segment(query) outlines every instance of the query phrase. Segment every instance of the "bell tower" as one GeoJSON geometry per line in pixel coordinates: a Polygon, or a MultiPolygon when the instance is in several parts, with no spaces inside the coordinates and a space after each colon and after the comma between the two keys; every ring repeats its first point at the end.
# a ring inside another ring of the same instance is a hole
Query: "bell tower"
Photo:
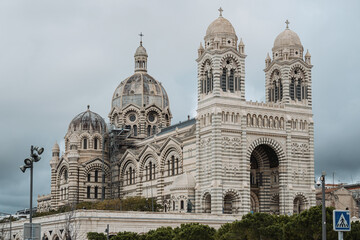
{"type": "Polygon", "coordinates": [[[299,37],[294,31],[290,30],[289,25],[290,21],[286,20],[286,29],[276,37],[272,51],[272,60],[268,54],[265,60],[266,90],[266,101],[274,103],[283,103],[300,105],[305,106],[312,106],[311,71],[312,66],[311,63],[311,56],[308,50],[304,58],[304,50],[299,37]]]}
{"type": "Polygon", "coordinates": [[[238,45],[238,38],[232,25],[222,14],[223,10],[220,7],[218,18],[213,21],[207,29],[204,39],[204,46],[200,44],[197,61],[198,65],[198,101],[196,130],[198,148],[197,157],[197,169],[198,183],[195,192],[197,205],[195,208],[196,212],[209,212],[220,215],[223,211],[223,193],[226,189],[230,189],[230,185],[224,181],[224,167],[236,159],[226,158],[223,153],[223,139],[226,137],[223,129],[228,127],[235,130],[238,127],[234,124],[241,121],[238,113],[240,103],[245,101],[245,45],[241,39],[238,45]]]}

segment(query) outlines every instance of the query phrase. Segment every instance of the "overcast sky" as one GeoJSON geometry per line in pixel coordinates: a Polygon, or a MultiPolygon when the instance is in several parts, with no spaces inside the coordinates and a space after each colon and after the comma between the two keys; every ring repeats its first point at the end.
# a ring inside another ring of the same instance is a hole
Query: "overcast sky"
{"type": "Polygon", "coordinates": [[[0,5],[0,134],[0,212],[10,212],[29,207],[29,172],[23,174],[18,168],[28,156],[31,144],[46,148],[41,161],[34,165],[34,202],[39,194],[48,194],[50,190],[50,170],[51,148],[56,141],[60,143],[63,151],[63,138],[74,115],[86,110],[88,104],[108,122],[112,93],[121,81],[134,73],[133,55],[139,44],[139,33],[144,32],[143,42],[148,54],[148,72],[163,84],[169,96],[174,123],[186,119],[188,114],[195,117],[197,69],[197,50],[209,24],[219,16],[217,9],[221,6],[224,10],[223,14],[233,25],[239,38],[245,43],[246,61],[246,100],[264,101],[264,59],[271,50],[275,37],[285,29],[285,20],[290,19],[289,27],[299,35],[305,50],[309,49],[312,56],[313,104],[315,127],[315,170],[317,175],[323,170],[327,171],[330,183],[335,171],[335,182],[360,182],[360,149],[359,145],[360,127],[360,80],[358,71],[360,67],[360,1],[303,1],[246,1],[242,0],[226,1],[157,1],[83,0],[33,1],[1,0],[0,5]]]}

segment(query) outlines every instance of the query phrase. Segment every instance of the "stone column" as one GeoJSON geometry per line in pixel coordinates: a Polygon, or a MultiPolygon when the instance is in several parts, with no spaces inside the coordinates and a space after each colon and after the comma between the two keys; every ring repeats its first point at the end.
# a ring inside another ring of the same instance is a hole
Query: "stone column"
{"type": "Polygon", "coordinates": [[[79,197],[78,174],[78,164],[79,154],[77,150],[70,150],[69,154],[68,155],[69,164],[68,179],[69,185],[68,183],[69,188],[68,195],[68,201],[70,204],[77,203],[78,195],[79,197]]]}
{"type": "Polygon", "coordinates": [[[216,111],[212,119],[212,137],[211,148],[212,146],[211,153],[212,153],[211,164],[212,169],[211,170],[211,214],[219,214],[223,213],[223,208],[222,185],[222,178],[223,174],[222,163],[222,153],[221,134],[222,136],[221,129],[221,111],[216,111]]]}

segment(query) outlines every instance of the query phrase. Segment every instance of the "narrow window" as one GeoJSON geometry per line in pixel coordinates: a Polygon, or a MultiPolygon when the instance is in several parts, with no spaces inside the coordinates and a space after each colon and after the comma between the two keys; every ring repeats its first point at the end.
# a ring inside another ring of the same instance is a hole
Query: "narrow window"
{"type": "Polygon", "coordinates": [[[175,175],[175,160],[174,156],[172,156],[171,171],[172,175],[175,175]]]}
{"type": "Polygon", "coordinates": [[[105,199],[105,195],[106,187],[102,187],[102,198],[105,199]]]}
{"type": "Polygon", "coordinates": [[[95,182],[98,182],[98,170],[95,170],[95,182]]]}
{"type": "Polygon", "coordinates": [[[173,209],[175,212],[176,205],[174,200],[173,203],[173,209]]]}
{"type": "Polygon", "coordinates": [[[95,187],[94,198],[97,199],[98,197],[98,187],[97,186],[95,187]]]}
{"type": "Polygon", "coordinates": [[[137,127],[135,124],[133,127],[134,132],[134,136],[137,136],[138,134],[137,127]]]}
{"type": "Polygon", "coordinates": [[[94,138],[94,149],[98,149],[98,139],[96,138],[94,138]]]}
{"type": "Polygon", "coordinates": [[[229,82],[228,87],[230,91],[230,92],[234,92],[234,71],[232,68],[230,71],[229,82]]]}
{"type": "Polygon", "coordinates": [[[135,169],[133,169],[133,182],[135,185],[135,169]]]}
{"type": "Polygon", "coordinates": [[[151,134],[151,126],[149,124],[147,130],[147,135],[150,136],[151,134]]]}
{"type": "Polygon", "coordinates": [[[296,87],[296,96],[297,100],[301,101],[301,92],[302,80],[300,79],[299,78],[298,83],[296,87]]]}
{"type": "Polygon", "coordinates": [[[295,79],[293,78],[291,79],[290,88],[290,98],[293,100],[295,100],[295,79]]]}
{"type": "Polygon", "coordinates": [[[180,159],[176,158],[176,174],[179,174],[179,160],[180,159]]]}
{"type": "Polygon", "coordinates": [[[226,91],[226,68],[224,68],[223,71],[221,78],[221,88],[225,93],[226,91]]]}
{"type": "Polygon", "coordinates": [[[156,126],[153,126],[153,134],[156,134],[157,132],[156,126]]]}
{"type": "Polygon", "coordinates": [[[90,199],[91,189],[91,187],[89,186],[87,186],[87,198],[90,199]]]}
{"type": "Polygon", "coordinates": [[[84,138],[83,141],[83,149],[87,149],[87,138],[84,138]]]}
{"type": "Polygon", "coordinates": [[[89,183],[91,180],[91,175],[90,172],[87,176],[87,179],[89,183]]]}
{"type": "Polygon", "coordinates": [[[145,173],[146,176],[146,180],[148,180],[148,166],[146,166],[146,175],[145,173]]]}
{"type": "Polygon", "coordinates": [[[184,201],[182,199],[180,203],[181,207],[180,205],[181,210],[184,210],[184,201]]]}
{"type": "Polygon", "coordinates": [[[130,180],[130,184],[132,184],[132,167],[130,167],[129,170],[130,180]]]}
{"type": "Polygon", "coordinates": [[[170,176],[170,160],[167,161],[168,165],[168,176],[170,176]]]}
{"type": "Polygon", "coordinates": [[[155,173],[156,173],[155,168],[155,164],[153,164],[153,178],[154,180],[156,176],[155,173]]]}
{"type": "Polygon", "coordinates": [[[150,161],[149,166],[149,170],[150,168],[149,173],[149,179],[152,180],[152,164],[150,161]]]}
{"type": "Polygon", "coordinates": [[[126,185],[129,185],[129,182],[128,171],[126,171],[126,185]]]}

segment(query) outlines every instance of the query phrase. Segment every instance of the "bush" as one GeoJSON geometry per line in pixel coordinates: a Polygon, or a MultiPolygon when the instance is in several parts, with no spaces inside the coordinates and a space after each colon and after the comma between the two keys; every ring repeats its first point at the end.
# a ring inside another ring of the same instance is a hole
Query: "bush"
{"type": "Polygon", "coordinates": [[[94,232],[88,232],[87,235],[88,240],[105,240],[107,239],[105,235],[106,234],[94,232]]]}

